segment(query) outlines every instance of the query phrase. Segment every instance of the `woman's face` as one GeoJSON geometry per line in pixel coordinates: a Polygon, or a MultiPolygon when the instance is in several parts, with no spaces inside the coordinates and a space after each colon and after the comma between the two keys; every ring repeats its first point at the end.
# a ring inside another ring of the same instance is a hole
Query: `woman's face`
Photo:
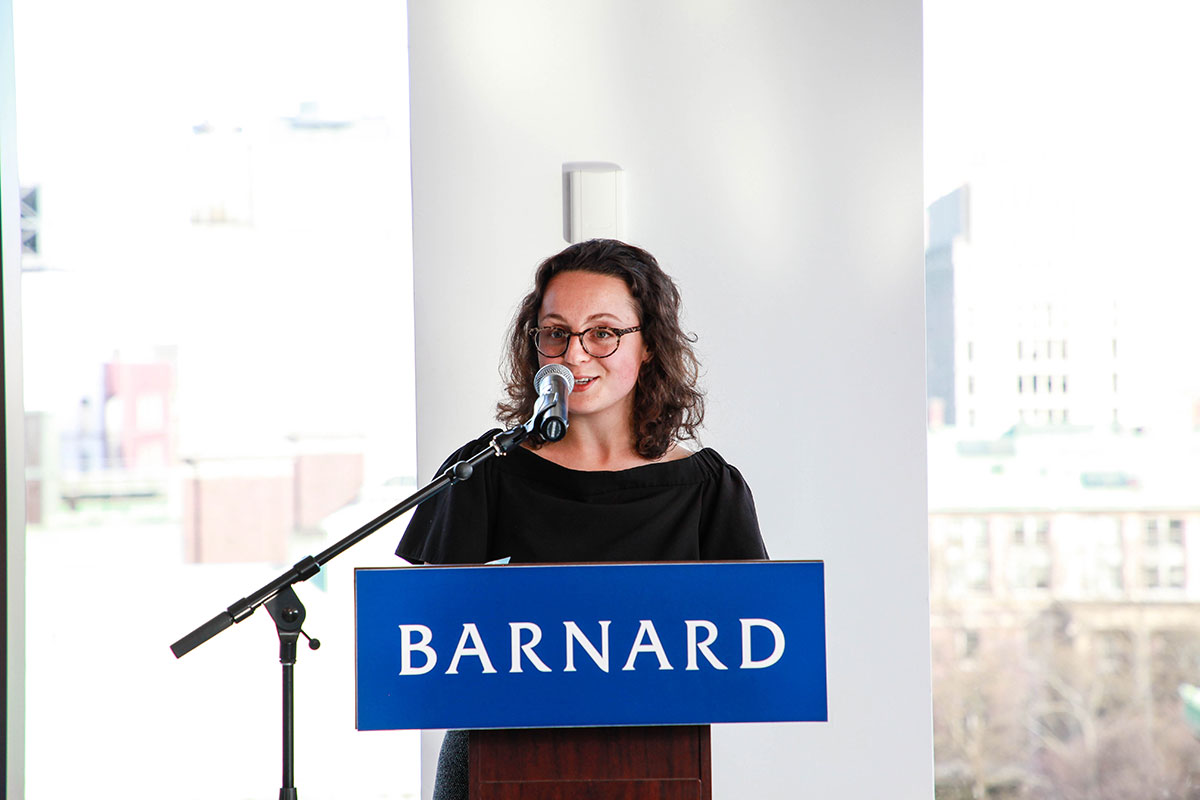
{"type": "MultiPolygon", "coordinates": [[[[571,370],[576,382],[569,401],[570,419],[583,418],[607,424],[625,425],[631,421],[635,386],[640,368],[650,355],[644,344],[642,331],[623,335],[616,352],[606,358],[596,358],[585,351],[578,337],[571,337],[567,352],[557,359],[539,355],[539,366],[554,363],[562,364],[571,370]]],[[[582,271],[568,271],[555,276],[548,283],[538,317],[538,326],[557,326],[573,333],[599,326],[619,329],[639,326],[641,322],[632,296],[626,284],[617,277],[582,271]]]]}

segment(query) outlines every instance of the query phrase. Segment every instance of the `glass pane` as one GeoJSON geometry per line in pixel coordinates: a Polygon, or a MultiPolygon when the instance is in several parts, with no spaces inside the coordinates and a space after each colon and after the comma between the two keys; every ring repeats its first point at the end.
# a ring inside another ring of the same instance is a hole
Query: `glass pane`
{"type": "MultiPolygon", "coordinates": [[[[316,554],[412,492],[414,480],[411,259],[405,4],[372,0],[184,4],[132,1],[15,0],[19,179],[28,238],[22,265],[28,460],[28,798],[88,795],[125,798],[278,796],[282,755],[278,639],[265,609],[176,660],[168,646],[308,554],[316,554]]],[[[305,630],[325,643],[318,652],[302,648],[296,668],[296,782],[304,798],[418,796],[417,736],[406,732],[360,735],[354,730],[353,567],[390,565],[399,527],[392,525],[296,588],[308,610],[305,630]]]]}
{"type": "Polygon", "coordinates": [[[1192,232],[1200,215],[1200,197],[1190,188],[1200,181],[1200,120],[1181,104],[1200,68],[1200,51],[1193,44],[1200,6],[1160,0],[1119,8],[1090,5],[1085,16],[1074,3],[931,0],[924,4],[930,531],[944,530],[948,520],[978,516],[1027,520],[1021,531],[991,540],[992,579],[956,593],[954,569],[967,570],[966,535],[956,554],[944,537],[930,537],[936,783],[938,798],[1185,798],[1200,779],[1195,739],[1200,733],[1200,583],[1189,567],[1200,555],[1189,534],[1200,522],[1200,375],[1194,310],[1200,243],[1192,232]],[[967,660],[954,642],[986,626],[979,653],[967,660]]]}

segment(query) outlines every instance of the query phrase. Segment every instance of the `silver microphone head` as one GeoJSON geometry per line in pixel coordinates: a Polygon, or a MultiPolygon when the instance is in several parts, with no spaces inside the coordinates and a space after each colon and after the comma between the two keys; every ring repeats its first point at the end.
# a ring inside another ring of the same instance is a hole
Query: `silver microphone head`
{"type": "Polygon", "coordinates": [[[574,377],[570,370],[566,367],[560,364],[549,364],[544,366],[536,373],[534,382],[536,391],[540,394],[544,394],[547,390],[544,384],[546,378],[552,375],[556,375],[562,378],[566,384],[566,391],[569,392],[573,390],[574,382],[574,377]]]}

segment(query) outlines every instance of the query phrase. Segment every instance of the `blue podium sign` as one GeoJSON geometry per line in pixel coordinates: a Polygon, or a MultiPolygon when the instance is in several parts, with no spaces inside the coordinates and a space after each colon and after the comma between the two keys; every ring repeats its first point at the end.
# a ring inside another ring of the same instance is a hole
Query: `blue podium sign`
{"type": "Polygon", "coordinates": [[[520,565],[456,567],[427,566],[356,570],[357,729],[498,728],[700,724],[719,722],[825,721],[827,717],[823,563],[817,562],[694,562],[662,564],[520,565]]]}

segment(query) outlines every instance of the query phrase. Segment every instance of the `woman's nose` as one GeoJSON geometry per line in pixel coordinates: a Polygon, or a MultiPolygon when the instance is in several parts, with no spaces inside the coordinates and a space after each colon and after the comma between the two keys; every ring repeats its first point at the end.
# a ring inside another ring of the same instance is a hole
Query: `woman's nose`
{"type": "Polygon", "coordinates": [[[565,362],[572,363],[582,363],[590,358],[582,344],[582,336],[570,336],[568,344],[567,350],[563,357],[565,362]]]}

